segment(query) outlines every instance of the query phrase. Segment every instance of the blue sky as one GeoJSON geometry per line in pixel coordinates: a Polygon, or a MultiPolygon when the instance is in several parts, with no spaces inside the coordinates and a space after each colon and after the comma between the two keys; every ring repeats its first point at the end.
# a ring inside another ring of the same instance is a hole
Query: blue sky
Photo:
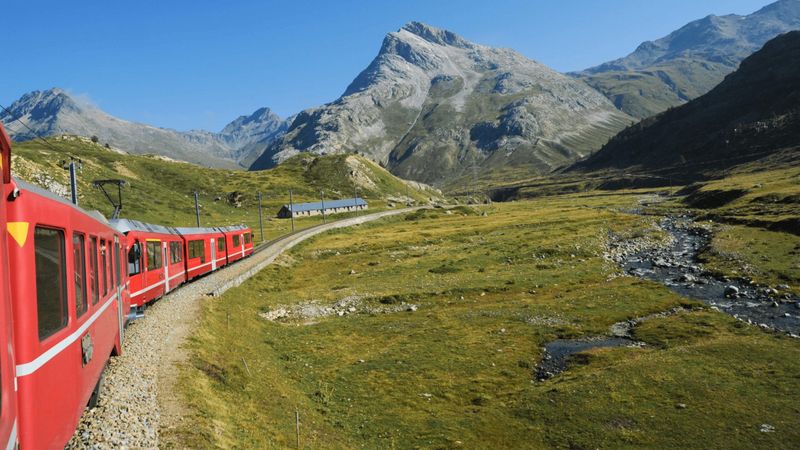
{"type": "Polygon", "coordinates": [[[688,22],[712,14],[748,14],[767,4],[770,0],[595,0],[367,1],[345,0],[313,1],[189,1],[169,0],[65,1],[5,0],[2,8],[4,65],[0,77],[0,103],[7,106],[25,92],[57,86],[89,100],[110,113],[124,119],[183,130],[197,127],[217,131],[236,117],[267,105],[282,117],[336,99],[356,75],[374,58],[385,34],[414,19],[452,30],[477,43],[510,48],[561,71],[577,70],[628,54],[642,41],[656,39],[688,22]]]}

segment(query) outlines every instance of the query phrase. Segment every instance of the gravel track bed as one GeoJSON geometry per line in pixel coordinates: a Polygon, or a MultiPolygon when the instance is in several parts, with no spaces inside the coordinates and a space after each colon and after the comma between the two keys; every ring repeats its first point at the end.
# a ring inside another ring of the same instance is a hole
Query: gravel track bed
{"type": "Polygon", "coordinates": [[[146,310],[144,318],[132,322],[126,330],[122,356],[111,359],[107,368],[98,407],[84,412],[77,429],[67,448],[76,449],[159,448],[159,429],[181,419],[181,406],[173,390],[177,372],[176,364],[185,359],[186,355],[180,346],[197,321],[201,302],[240,284],[270,263],[283,252],[301,241],[328,230],[355,225],[388,216],[412,211],[420,208],[407,208],[399,210],[385,211],[316,226],[273,241],[250,257],[181,287],[158,301],[146,310]]]}

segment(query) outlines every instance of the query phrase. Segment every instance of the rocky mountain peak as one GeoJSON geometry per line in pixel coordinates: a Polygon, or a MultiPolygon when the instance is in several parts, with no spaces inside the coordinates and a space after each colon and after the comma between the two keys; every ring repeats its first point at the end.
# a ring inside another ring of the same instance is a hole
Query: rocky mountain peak
{"type": "Polygon", "coordinates": [[[79,111],[81,107],[67,92],[60,88],[55,87],[41,91],[33,91],[26,94],[10,105],[9,109],[8,117],[2,116],[7,120],[13,120],[12,118],[28,115],[35,119],[42,120],[55,115],[62,111],[79,111]]]}
{"type": "Polygon", "coordinates": [[[469,42],[452,32],[412,21],[396,32],[388,33],[377,56],[353,81],[340,98],[329,104],[300,113],[284,136],[274,141],[250,168],[255,169],[270,167],[300,152],[323,154],[358,151],[384,163],[395,175],[428,183],[439,183],[462,175],[467,167],[482,166],[487,170],[508,165],[530,167],[535,172],[546,172],[593,150],[630,122],[630,118],[616,110],[611,102],[584,83],[559,73],[512,50],[494,48],[469,42]]]}
{"type": "Polygon", "coordinates": [[[276,114],[272,112],[270,108],[266,107],[263,107],[258,109],[249,115],[243,115],[232,121],[222,129],[221,134],[234,134],[241,128],[250,126],[254,124],[259,124],[277,122],[282,122],[282,119],[276,114]]]}
{"type": "Polygon", "coordinates": [[[132,153],[156,153],[175,159],[211,166],[224,167],[249,166],[252,162],[271,141],[285,132],[288,124],[268,108],[261,108],[249,115],[240,117],[226,126],[222,133],[215,133],[203,130],[177,131],[128,121],[111,116],[95,106],[71,95],[63,89],[55,87],[47,90],[38,90],[27,93],[11,104],[7,111],[0,112],[0,119],[13,139],[17,141],[30,140],[34,138],[66,134],[88,137],[97,136],[103,142],[132,153]]]}
{"type": "Polygon", "coordinates": [[[440,45],[447,45],[462,48],[473,48],[475,45],[456,34],[450,31],[438,28],[416,21],[412,21],[403,26],[398,32],[400,34],[405,31],[421,38],[429,42],[440,45]]]}

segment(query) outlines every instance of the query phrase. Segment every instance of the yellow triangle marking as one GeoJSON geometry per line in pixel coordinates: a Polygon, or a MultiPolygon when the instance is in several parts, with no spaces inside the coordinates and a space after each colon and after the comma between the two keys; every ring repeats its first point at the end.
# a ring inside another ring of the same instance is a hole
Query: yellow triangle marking
{"type": "Polygon", "coordinates": [[[25,222],[7,222],[7,228],[9,233],[14,239],[18,244],[21,248],[25,245],[28,235],[29,223],[25,222]]]}

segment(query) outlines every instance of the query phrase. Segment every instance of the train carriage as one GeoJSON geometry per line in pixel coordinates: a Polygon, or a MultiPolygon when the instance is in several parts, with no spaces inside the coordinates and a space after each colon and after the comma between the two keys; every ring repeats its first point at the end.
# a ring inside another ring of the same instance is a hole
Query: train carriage
{"type": "Polygon", "coordinates": [[[13,329],[16,366],[20,445],[24,448],[62,448],[70,439],[85,407],[96,398],[102,374],[110,356],[121,352],[125,316],[130,304],[125,288],[127,282],[126,271],[121,268],[125,236],[115,231],[99,213],[85,211],[50,192],[22,182],[12,181],[7,189],[7,242],[11,271],[10,277],[13,315],[13,329]]]}
{"type": "Polygon", "coordinates": [[[182,237],[184,241],[184,254],[187,277],[190,280],[211,272],[227,264],[227,259],[225,255],[219,256],[219,241],[225,239],[224,234],[216,228],[179,227],[175,229],[182,237]]]}
{"type": "MultiPolygon", "coordinates": [[[[0,349],[9,349],[0,353],[0,448],[13,448],[17,442],[17,402],[15,384],[15,362],[13,348],[13,335],[9,262],[6,239],[0,239],[0,349]]],[[[10,140],[0,124],[0,166],[2,189],[3,198],[0,202],[0,228],[5,236],[8,227],[8,222],[6,216],[6,203],[5,198],[13,187],[10,174],[10,140]]]]}
{"type": "Polygon", "coordinates": [[[229,264],[252,254],[253,250],[253,242],[251,229],[243,225],[234,226],[221,227],[217,228],[224,234],[224,240],[227,251],[227,261],[229,264]]]}
{"type": "Polygon", "coordinates": [[[118,231],[126,235],[127,240],[126,255],[126,264],[130,282],[129,288],[132,312],[138,312],[147,304],[159,298],[187,281],[184,257],[184,243],[182,237],[174,228],[127,219],[111,220],[111,225],[118,231]]]}

